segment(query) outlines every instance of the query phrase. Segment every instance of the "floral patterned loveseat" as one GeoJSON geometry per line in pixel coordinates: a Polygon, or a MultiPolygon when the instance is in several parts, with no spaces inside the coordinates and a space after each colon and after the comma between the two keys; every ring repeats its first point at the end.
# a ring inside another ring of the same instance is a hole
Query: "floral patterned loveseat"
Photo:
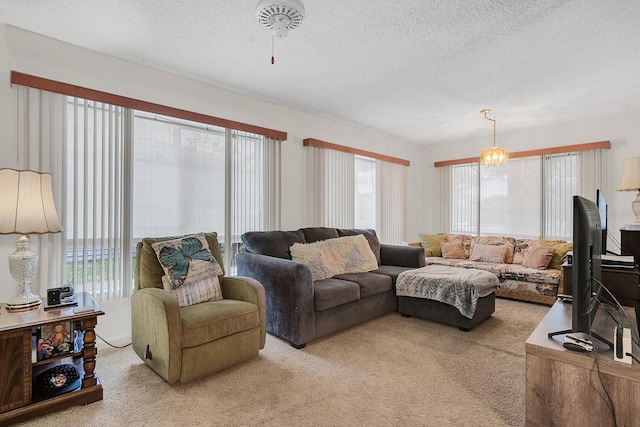
{"type": "Polygon", "coordinates": [[[528,239],[518,239],[509,237],[493,236],[475,236],[455,234],[437,234],[433,235],[419,234],[420,242],[411,245],[421,245],[425,250],[425,261],[427,265],[436,264],[457,267],[480,269],[492,272],[498,277],[500,283],[495,295],[502,297],[552,305],[555,301],[562,278],[561,266],[565,255],[572,247],[572,243],[562,240],[528,239]],[[547,256],[550,261],[546,267],[539,265],[535,268],[522,266],[524,259],[529,256],[530,250],[532,256],[535,246],[542,246],[553,249],[552,256],[550,250],[546,248],[547,256]],[[483,257],[473,256],[474,248],[479,251],[488,246],[498,250],[504,258],[500,258],[503,262],[476,260],[483,257]],[[455,245],[459,244],[462,248],[458,253],[455,258],[447,257],[447,253],[443,254],[443,244],[455,245]]]}

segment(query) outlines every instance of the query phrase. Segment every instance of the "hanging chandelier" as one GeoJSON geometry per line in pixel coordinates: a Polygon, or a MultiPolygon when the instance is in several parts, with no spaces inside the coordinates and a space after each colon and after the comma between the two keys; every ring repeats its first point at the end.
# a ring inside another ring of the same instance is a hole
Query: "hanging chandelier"
{"type": "Polygon", "coordinates": [[[496,147],[496,120],[486,115],[492,111],[489,109],[484,109],[480,111],[484,115],[485,119],[493,122],[493,147],[483,150],[480,155],[480,160],[481,164],[488,166],[495,166],[505,164],[508,162],[509,157],[509,153],[507,149],[500,147],[496,147]]]}

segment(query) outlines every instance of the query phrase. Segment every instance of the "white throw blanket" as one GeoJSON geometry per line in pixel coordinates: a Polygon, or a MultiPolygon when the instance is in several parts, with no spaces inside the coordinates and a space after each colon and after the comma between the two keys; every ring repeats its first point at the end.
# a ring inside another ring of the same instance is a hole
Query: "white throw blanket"
{"type": "Polygon", "coordinates": [[[436,265],[430,265],[417,269],[404,271],[398,277],[396,283],[396,295],[401,296],[430,299],[451,305],[457,308],[463,316],[472,319],[475,313],[478,299],[493,293],[498,286],[499,281],[496,275],[487,271],[436,265]]]}

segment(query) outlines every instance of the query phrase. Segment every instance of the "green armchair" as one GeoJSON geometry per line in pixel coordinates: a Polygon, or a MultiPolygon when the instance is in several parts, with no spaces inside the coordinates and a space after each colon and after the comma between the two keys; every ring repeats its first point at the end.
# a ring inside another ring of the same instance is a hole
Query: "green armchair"
{"type": "MultiPolygon", "coordinates": [[[[156,242],[174,239],[173,237],[144,239],[137,244],[136,261],[134,276],[136,289],[131,299],[133,349],[143,361],[170,384],[188,382],[237,364],[257,355],[260,349],[264,348],[266,332],[265,293],[263,286],[256,280],[246,277],[225,277],[219,276],[223,299],[183,307],[179,307],[177,299],[168,291],[163,289],[162,282],[163,270],[151,245],[156,242]]],[[[219,264],[223,266],[216,233],[204,233],[212,254],[219,264]]]]}

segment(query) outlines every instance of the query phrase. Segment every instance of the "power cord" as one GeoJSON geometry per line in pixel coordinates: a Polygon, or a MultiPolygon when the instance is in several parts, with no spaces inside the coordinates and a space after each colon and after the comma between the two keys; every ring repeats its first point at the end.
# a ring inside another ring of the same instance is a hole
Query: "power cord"
{"type": "Polygon", "coordinates": [[[98,334],[95,335],[108,345],[114,348],[119,349],[125,348],[133,344],[131,343],[129,343],[123,346],[117,346],[110,343],[98,334]]]}

